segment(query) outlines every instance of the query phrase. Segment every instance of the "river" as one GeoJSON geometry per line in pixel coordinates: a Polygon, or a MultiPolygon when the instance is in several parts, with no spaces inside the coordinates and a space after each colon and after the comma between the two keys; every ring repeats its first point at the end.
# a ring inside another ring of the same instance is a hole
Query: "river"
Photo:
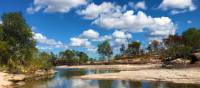
{"type": "Polygon", "coordinates": [[[65,69],[61,68],[63,69],[56,69],[57,73],[51,78],[45,79],[34,79],[26,81],[26,84],[22,86],[16,87],[19,88],[200,88],[200,85],[190,84],[179,84],[164,82],[157,82],[143,81],[137,82],[139,81],[121,80],[88,80],[73,78],[74,76],[78,76],[90,74],[98,74],[105,73],[118,72],[120,71],[112,70],[92,70],[74,69],[65,69]]]}

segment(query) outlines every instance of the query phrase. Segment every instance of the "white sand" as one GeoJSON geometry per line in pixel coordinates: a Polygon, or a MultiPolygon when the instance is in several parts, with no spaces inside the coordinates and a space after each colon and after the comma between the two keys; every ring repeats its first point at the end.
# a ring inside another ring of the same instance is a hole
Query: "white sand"
{"type": "Polygon", "coordinates": [[[6,73],[0,72],[0,88],[11,88],[8,86],[12,85],[12,84],[11,80],[10,82],[8,78],[10,78],[7,76],[10,76],[6,73]]]}
{"type": "Polygon", "coordinates": [[[161,65],[159,64],[146,64],[144,65],[89,65],[75,66],[57,66],[57,68],[72,68],[87,69],[106,69],[121,70],[134,70],[145,69],[156,68],[160,68],[161,65]]]}
{"type": "Polygon", "coordinates": [[[13,86],[12,87],[13,81],[23,81],[25,79],[25,75],[23,74],[12,74],[1,72],[0,73],[0,88],[12,88],[13,86]]]}
{"type": "Polygon", "coordinates": [[[14,82],[18,81],[19,82],[14,85],[18,84],[23,83],[23,80],[24,82],[25,78],[32,77],[40,77],[46,75],[52,75],[56,72],[53,70],[54,69],[50,70],[49,69],[48,73],[45,72],[41,70],[36,71],[35,73],[31,75],[19,74],[11,74],[3,72],[0,72],[0,88],[13,88],[13,84],[12,86],[13,82],[14,82]]]}

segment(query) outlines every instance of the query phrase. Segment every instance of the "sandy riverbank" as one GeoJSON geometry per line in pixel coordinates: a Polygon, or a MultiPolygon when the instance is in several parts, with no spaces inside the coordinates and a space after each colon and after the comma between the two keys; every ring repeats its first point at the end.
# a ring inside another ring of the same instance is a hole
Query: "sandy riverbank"
{"type": "Polygon", "coordinates": [[[11,74],[4,72],[0,72],[0,88],[13,88],[14,86],[23,85],[25,84],[25,79],[32,78],[40,78],[45,77],[51,75],[52,75],[56,72],[54,70],[50,70],[46,72],[47,71],[43,71],[39,70],[37,71],[33,74],[11,74]]]}
{"type": "Polygon", "coordinates": [[[71,68],[86,69],[106,69],[117,70],[121,70],[125,71],[129,70],[127,71],[134,70],[147,69],[156,68],[160,68],[161,65],[159,64],[144,64],[142,65],[89,65],[75,66],[57,66],[57,68],[71,68]]]}
{"type": "Polygon", "coordinates": [[[148,64],[150,65],[95,65],[77,66],[62,66],[57,68],[72,68],[89,69],[114,69],[123,70],[117,73],[113,73],[97,74],[86,75],[77,77],[75,78],[90,79],[113,79],[130,80],[134,80],[138,81],[142,80],[159,81],[165,81],[177,83],[185,83],[200,84],[200,67],[196,67],[184,69],[163,69],[158,67],[161,65],[152,65],[148,64]]]}
{"type": "Polygon", "coordinates": [[[19,85],[20,84],[23,82],[19,82],[24,80],[26,76],[23,74],[11,74],[3,72],[0,72],[0,88],[10,88],[14,87],[12,86],[14,83],[15,81],[17,84],[17,81],[19,85]]]}
{"type": "Polygon", "coordinates": [[[0,72],[0,88],[9,88],[10,85],[12,85],[12,82],[8,80],[7,76],[9,75],[6,73],[0,72]]]}

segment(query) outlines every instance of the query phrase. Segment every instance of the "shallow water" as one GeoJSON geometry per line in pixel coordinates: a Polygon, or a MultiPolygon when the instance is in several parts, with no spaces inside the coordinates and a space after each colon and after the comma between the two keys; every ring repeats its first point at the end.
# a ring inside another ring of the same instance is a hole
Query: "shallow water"
{"type": "Polygon", "coordinates": [[[17,88],[200,88],[200,85],[188,84],[178,84],[163,82],[157,82],[141,81],[139,82],[127,80],[91,80],[75,79],[71,77],[77,76],[89,74],[96,74],[116,72],[120,72],[119,71],[109,70],[92,70],[74,69],[57,69],[56,68],[57,72],[53,78],[48,79],[32,80],[26,81],[26,84],[22,86],[21,86],[17,88]]]}

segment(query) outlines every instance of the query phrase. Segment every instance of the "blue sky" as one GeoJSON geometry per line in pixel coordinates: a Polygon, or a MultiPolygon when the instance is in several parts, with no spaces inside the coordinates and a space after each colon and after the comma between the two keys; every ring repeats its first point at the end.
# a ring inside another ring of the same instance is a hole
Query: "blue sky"
{"type": "Polygon", "coordinates": [[[13,12],[20,11],[33,31],[34,37],[38,42],[37,46],[39,50],[58,53],[60,51],[67,49],[73,49],[86,52],[92,57],[98,57],[98,54],[96,53],[97,45],[104,40],[109,40],[115,53],[118,53],[119,46],[122,44],[126,44],[129,42],[126,40],[133,40],[142,42],[144,48],[150,41],[155,40],[161,40],[169,35],[178,33],[180,34],[187,29],[191,27],[195,27],[200,28],[199,15],[200,17],[200,8],[199,10],[200,0],[0,0],[0,15],[7,12],[13,12]]]}

